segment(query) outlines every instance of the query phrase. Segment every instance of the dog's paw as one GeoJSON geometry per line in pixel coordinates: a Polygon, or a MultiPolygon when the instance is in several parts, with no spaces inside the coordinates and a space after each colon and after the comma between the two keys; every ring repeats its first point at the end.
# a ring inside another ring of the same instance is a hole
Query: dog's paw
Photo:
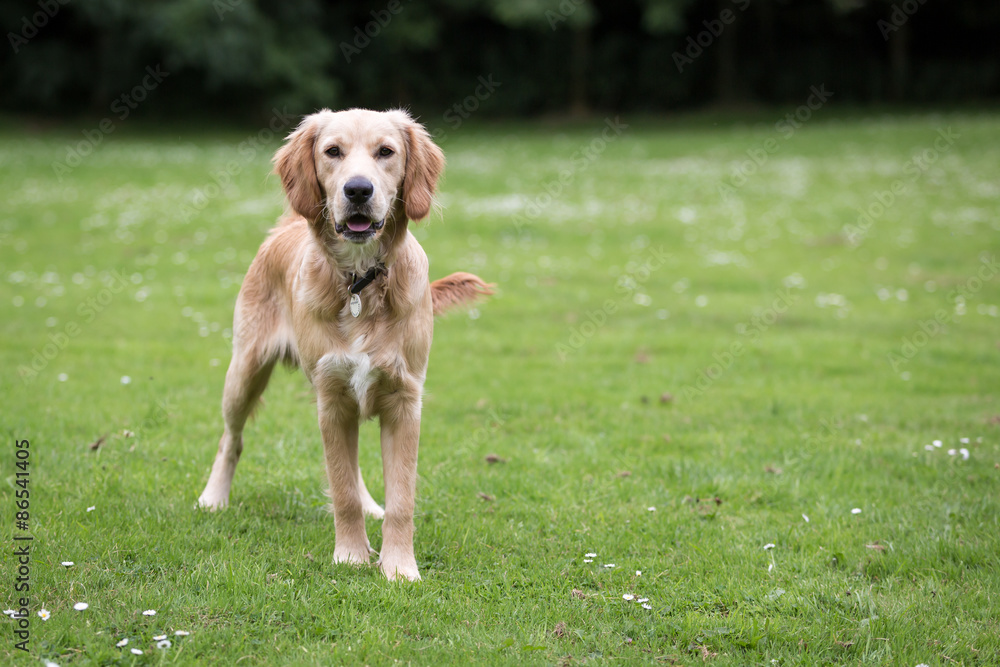
{"type": "Polygon", "coordinates": [[[387,560],[378,562],[379,568],[389,581],[409,581],[411,582],[420,581],[421,579],[415,560],[410,559],[410,562],[391,562],[387,560]]]}
{"type": "Polygon", "coordinates": [[[356,565],[364,565],[366,566],[370,564],[370,556],[373,552],[367,544],[354,547],[336,545],[332,563],[337,564],[345,563],[356,565]]]}
{"type": "Polygon", "coordinates": [[[382,507],[373,501],[370,503],[364,502],[362,508],[363,512],[367,515],[379,520],[383,520],[385,512],[382,507]]]}
{"type": "Polygon", "coordinates": [[[223,509],[228,506],[228,495],[220,495],[211,493],[206,490],[199,498],[197,502],[197,507],[211,511],[223,509]]]}

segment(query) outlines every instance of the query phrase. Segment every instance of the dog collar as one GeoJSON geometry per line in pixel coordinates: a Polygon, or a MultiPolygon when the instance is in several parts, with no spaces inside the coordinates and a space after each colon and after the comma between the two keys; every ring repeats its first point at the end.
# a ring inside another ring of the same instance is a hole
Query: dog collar
{"type": "Polygon", "coordinates": [[[352,316],[356,318],[360,315],[362,306],[360,292],[377,278],[381,273],[387,273],[386,265],[379,262],[359,278],[352,272],[351,277],[352,283],[349,289],[351,294],[350,305],[350,309],[352,316]]]}

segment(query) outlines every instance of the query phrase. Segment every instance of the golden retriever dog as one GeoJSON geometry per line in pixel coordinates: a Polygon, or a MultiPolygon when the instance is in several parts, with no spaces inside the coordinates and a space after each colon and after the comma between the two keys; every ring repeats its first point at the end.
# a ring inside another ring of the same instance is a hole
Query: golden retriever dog
{"type": "Polygon", "coordinates": [[[383,519],[383,539],[378,565],[388,579],[420,580],[413,548],[413,521],[422,397],[432,337],[434,315],[492,293],[491,287],[472,274],[458,273],[429,283],[427,256],[408,228],[408,220],[418,221],[428,216],[445,158],[426,131],[405,112],[355,109],[338,112],[324,110],[306,117],[273,158],[291,210],[268,235],[247,272],[235,306],[232,359],[226,377],[222,403],[225,429],[199,506],[215,509],[227,506],[231,484],[241,451],[243,426],[265,388],[277,360],[301,367],[315,390],[335,525],[334,561],[368,565],[372,552],[365,528],[364,513],[383,519]],[[359,421],[379,418],[386,508],[380,507],[365,487],[358,464],[359,421]]]}

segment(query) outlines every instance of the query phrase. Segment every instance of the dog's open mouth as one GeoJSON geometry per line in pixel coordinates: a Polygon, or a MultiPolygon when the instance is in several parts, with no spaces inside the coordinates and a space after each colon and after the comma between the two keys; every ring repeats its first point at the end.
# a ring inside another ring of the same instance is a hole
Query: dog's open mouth
{"type": "Polygon", "coordinates": [[[353,214],[342,222],[336,225],[336,231],[344,236],[349,240],[356,242],[362,242],[366,241],[374,235],[384,224],[384,220],[371,220],[368,216],[361,214],[353,214]]]}

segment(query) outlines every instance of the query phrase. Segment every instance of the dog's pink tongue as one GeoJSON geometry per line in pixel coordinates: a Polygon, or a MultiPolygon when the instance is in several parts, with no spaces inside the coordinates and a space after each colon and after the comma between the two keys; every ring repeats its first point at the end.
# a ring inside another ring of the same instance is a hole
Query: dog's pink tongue
{"type": "Polygon", "coordinates": [[[371,222],[367,220],[363,221],[348,221],[347,225],[350,230],[355,232],[359,232],[367,230],[371,226],[371,222]]]}

